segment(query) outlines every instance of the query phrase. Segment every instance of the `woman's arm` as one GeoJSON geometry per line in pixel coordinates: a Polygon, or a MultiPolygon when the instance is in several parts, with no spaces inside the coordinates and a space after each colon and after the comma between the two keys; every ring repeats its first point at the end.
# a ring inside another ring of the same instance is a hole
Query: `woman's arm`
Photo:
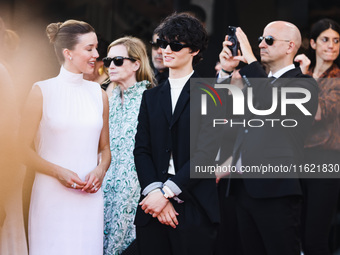
{"type": "Polygon", "coordinates": [[[305,55],[304,54],[300,54],[295,57],[294,62],[300,63],[299,64],[300,68],[302,73],[305,74],[307,74],[311,63],[310,59],[305,55]]]}
{"type": "Polygon", "coordinates": [[[73,188],[82,189],[86,183],[81,180],[78,175],[74,172],[52,163],[42,158],[37,154],[33,148],[33,142],[39,127],[42,115],[43,109],[43,98],[41,90],[39,86],[35,86],[31,91],[27,99],[23,112],[22,116],[20,129],[19,134],[19,140],[22,144],[21,150],[22,160],[25,165],[29,165],[31,169],[34,169],[39,172],[55,177],[59,181],[65,186],[69,188],[73,188]],[[74,188],[74,182],[77,185],[74,188]]]}

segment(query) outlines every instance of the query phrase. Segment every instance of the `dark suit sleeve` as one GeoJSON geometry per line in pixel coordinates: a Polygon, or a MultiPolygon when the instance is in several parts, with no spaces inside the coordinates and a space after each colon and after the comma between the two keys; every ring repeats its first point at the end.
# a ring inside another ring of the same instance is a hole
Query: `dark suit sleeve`
{"type": "MultiPolygon", "coordinates": [[[[253,92],[253,104],[256,109],[270,109],[273,103],[273,87],[277,87],[277,110],[281,109],[282,87],[291,88],[302,88],[308,90],[311,94],[311,99],[307,102],[303,104],[307,110],[311,113],[312,117],[316,114],[317,104],[314,103],[318,93],[317,85],[314,79],[306,75],[303,75],[300,70],[293,69],[293,70],[287,72],[278,79],[272,84],[269,79],[266,79],[267,75],[259,62],[256,61],[241,69],[240,74],[245,79],[248,86],[252,88],[253,92]]],[[[301,115],[302,111],[293,104],[287,104],[287,117],[289,116],[301,115]]],[[[286,94],[286,99],[299,99],[304,98],[305,94],[297,92],[290,92],[286,94]]]]}
{"type": "Polygon", "coordinates": [[[154,164],[152,160],[151,143],[149,123],[149,119],[148,115],[145,91],[142,98],[140,110],[138,118],[137,132],[135,138],[135,142],[134,157],[136,169],[138,177],[142,190],[143,190],[150,184],[155,182],[159,182],[161,181],[157,178],[156,171],[154,164]]]}
{"type": "MultiPolygon", "coordinates": [[[[207,104],[208,114],[204,116],[201,115],[201,94],[197,88],[192,88],[190,98],[190,160],[179,169],[175,176],[170,179],[182,190],[189,189],[194,185],[195,185],[203,179],[210,178],[214,183],[215,173],[197,173],[196,167],[212,166],[216,165],[215,159],[221,144],[221,138],[223,134],[223,125],[218,125],[213,128],[213,119],[220,119],[225,117],[225,108],[222,106],[215,106],[212,100],[207,100],[207,104]]],[[[225,98],[221,97],[224,105],[225,103],[225,98]]],[[[220,88],[217,92],[222,95],[220,88]]]]}

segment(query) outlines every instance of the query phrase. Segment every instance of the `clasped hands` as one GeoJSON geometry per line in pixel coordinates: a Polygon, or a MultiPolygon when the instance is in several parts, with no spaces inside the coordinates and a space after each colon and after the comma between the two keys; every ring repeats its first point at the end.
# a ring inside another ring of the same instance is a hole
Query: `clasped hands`
{"type": "Polygon", "coordinates": [[[178,221],[176,216],[179,215],[174,208],[171,202],[166,198],[165,198],[160,190],[154,192],[150,192],[139,204],[144,212],[147,213],[151,214],[154,219],[156,216],[160,223],[167,225],[168,225],[174,228],[178,225],[178,221]]]}
{"type": "Polygon", "coordinates": [[[85,180],[86,181],[82,181],[78,175],[74,172],[65,168],[61,167],[58,167],[58,170],[56,176],[59,182],[65,186],[69,188],[82,190],[83,191],[89,193],[95,193],[98,191],[102,184],[105,174],[106,170],[105,172],[100,166],[98,166],[88,174],[86,175],[85,180]]]}

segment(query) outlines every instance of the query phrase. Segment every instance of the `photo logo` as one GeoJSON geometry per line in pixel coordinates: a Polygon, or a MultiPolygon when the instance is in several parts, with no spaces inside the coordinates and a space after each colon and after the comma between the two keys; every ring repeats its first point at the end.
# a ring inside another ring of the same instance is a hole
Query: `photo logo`
{"type": "MultiPolygon", "coordinates": [[[[210,89],[216,95],[220,102],[222,107],[222,102],[220,97],[214,88],[221,89],[226,89],[230,92],[233,99],[233,107],[232,105],[234,115],[243,115],[245,112],[245,101],[249,110],[252,114],[260,116],[264,116],[272,114],[276,110],[279,105],[281,109],[281,115],[286,117],[287,113],[287,105],[295,105],[304,115],[308,116],[312,115],[306,108],[303,104],[307,103],[311,98],[311,92],[304,88],[299,88],[287,87],[281,88],[281,93],[278,92],[278,88],[274,87],[272,89],[272,106],[268,109],[256,109],[253,103],[253,87],[247,87],[246,99],[243,91],[239,87],[229,84],[215,84],[213,89],[213,87],[203,83],[199,83],[204,85],[210,89]],[[303,95],[303,97],[299,98],[290,98],[286,96],[292,93],[303,95]],[[280,101],[278,100],[278,96],[280,96],[280,101]]],[[[206,116],[207,112],[207,98],[206,94],[201,94],[201,114],[206,116]]],[[[217,107],[217,104],[215,99],[211,92],[204,88],[199,88],[210,96],[217,107]]]]}
{"type": "MultiPolygon", "coordinates": [[[[202,102],[201,113],[202,115],[206,115],[207,113],[207,96],[206,94],[202,94],[201,97],[202,102]]],[[[221,106],[223,105],[220,97],[216,90],[211,86],[202,82],[199,82],[199,84],[201,84],[205,86],[213,92],[219,101],[221,106]]],[[[198,88],[201,90],[207,93],[212,99],[216,107],[217,107],[217,103],[213,94],[208,90],[204,88],[198,88]]]]}
{"type": "MultiPolygon", "coordinates": [[[[251,81],[254,86],[246,86],[242,88],[233,84],[216,84],[216,80],[212,80],[212,82],[209,86],[206,82],[196,81],[195,87],[200,90],[200,110],[201,116],[209,115],[214,116],[212,126],[223,125],[233,126],[254,127],[259,128],[265,126],[275,127],[278,125],[288,128],[292,128],[297,126],[302,116],[313,116],[307,104],[311,98],[311,93],[308,89],[300,87],[291,87],[285,86],[279,87],[273,86],[266,88],[265,101],[257,95],[255,89],[265,85],[266,79],[255,79],[251,81]],[[261,104],[258,100],[259,98],[265,103],[261,104]],[[211,98],[209,100],[207,94],[211,98]]],[[[287,83],[287,80],[283,80],[282,83],[287,83]]]]}

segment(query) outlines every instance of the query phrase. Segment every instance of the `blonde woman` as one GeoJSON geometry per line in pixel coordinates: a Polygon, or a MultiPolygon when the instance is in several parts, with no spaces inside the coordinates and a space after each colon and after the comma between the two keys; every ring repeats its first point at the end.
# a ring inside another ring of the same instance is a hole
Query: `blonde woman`
{"type": "Polygon", "coordinates": [[[154,76],[148,58],[145,45],[140,39],[133,37],[123,37],[112,42],[109,47],[107,57],[103,59],[105,65],[108,69],[110,80],[116,85],[109,100],[109,115],[110,145],[112,158],[111,164],[103,183],[104,199],[104,254],[110,255],[115,254],[121,254],[135,239],[135,227],[133,223],[139,198],[140,188],[134,163],[133,151],[134,147],[138,115],[143,92],[147,89],[152,87],[154,76]]]}

